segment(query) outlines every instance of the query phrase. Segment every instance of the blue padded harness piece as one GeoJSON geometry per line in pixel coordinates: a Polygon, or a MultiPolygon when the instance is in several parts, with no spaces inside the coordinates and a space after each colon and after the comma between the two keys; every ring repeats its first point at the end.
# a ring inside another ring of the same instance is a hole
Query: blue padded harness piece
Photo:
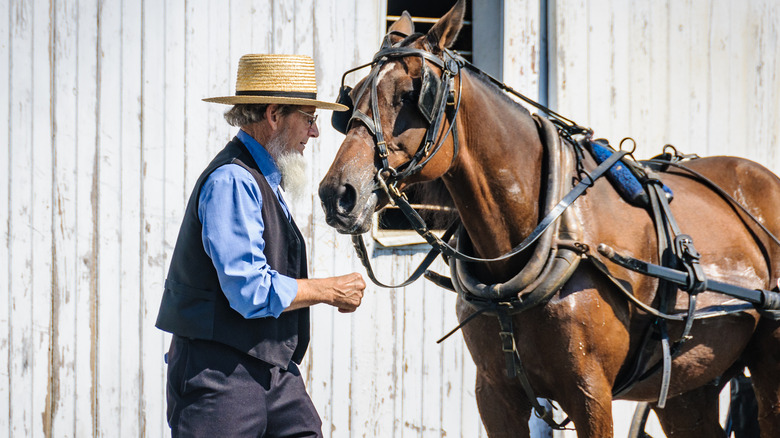
{"type": "MultiPolygon", "coordinates": [[[[632,205],[645,207],[649,205],[648,197],[643,186],[634,174],[621,160],[617,163],[608,171],[606,175],[608,179],[623,198],[632,205]]],[[[590,144],[592,153],[597,163],[601,163],[612,155],[615,151],[610,147],[605,145],[598,141],[592,141],[590,144]]],[[[673,193],[671,189],[663,184],[663,189],[667,196],[670,203],[673,197],[673,193]]]]}

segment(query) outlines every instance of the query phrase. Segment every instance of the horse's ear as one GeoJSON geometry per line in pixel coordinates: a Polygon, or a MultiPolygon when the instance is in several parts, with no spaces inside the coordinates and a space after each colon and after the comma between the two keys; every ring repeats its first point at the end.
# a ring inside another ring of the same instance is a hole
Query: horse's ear
{"type": "Polygon", "coordinates": [[[433,26],[427,34],[426,38],[431,48],[439,51],[451,47],[456,39],[458,34],[462,27],[466,8],[466,0],[459,0],[447,14],[446,14],[433,26]]]}
{"type": "Polygon", "coordinates": [[[407,11],[403,11],[403,12],[400,18],[388,28],[388,34],[394,31],[401,33],[408,36],[414,34],[414,24],[410,15],[407,11]]]}

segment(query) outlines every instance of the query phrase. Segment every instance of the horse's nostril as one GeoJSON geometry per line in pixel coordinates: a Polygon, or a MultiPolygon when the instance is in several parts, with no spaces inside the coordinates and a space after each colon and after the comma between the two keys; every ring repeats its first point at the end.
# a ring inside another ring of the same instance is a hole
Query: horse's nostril
{"type": "Polygon", "coordinates": [[[337,191],[337,210],[340,214],[344,214],[349,213],[354,209],[356,203],[357,193],[356,189],[350,184],[346,184],[339,187],[337,191]]]}

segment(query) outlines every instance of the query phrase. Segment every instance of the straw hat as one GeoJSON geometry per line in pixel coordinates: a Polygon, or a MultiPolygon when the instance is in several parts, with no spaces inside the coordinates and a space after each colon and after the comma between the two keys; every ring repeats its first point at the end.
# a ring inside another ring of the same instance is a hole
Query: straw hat
{"type": "Polygon", "coordinates": [[[341,111],[348,110],[346,106],[337,103],[325,102],[317,100],[317,90],[314,61],[311,57],[300,55],[268,54],[249,54],[241,57],[238,66],[236,86],[236,95],[202,99],[205,101],[224,104],[286,104],[291,105],[314,106],[318,108],[341,111]]]}

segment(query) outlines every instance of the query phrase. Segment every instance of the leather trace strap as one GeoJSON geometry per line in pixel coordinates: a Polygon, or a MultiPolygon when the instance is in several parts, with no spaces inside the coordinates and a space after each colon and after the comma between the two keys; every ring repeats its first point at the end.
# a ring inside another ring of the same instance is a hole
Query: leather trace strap
{"type": "Polygon", "coordinates": [[[552,411],[548,410],[540,404],[533,389],[524,366],[517,349],[513,327],[512,316],[505,311],[502,311],[497,314],[500,328],[499,334],[501,339],[502,347],[505,356],[507,372],[509,378],[517,378],[521,385],[527,399],[533,408],[536,415],[546,423],[553,429],[558,430],[575,430],[573,429],[564,427],[571,421],[569,417],[560,423],[554,420],[552,411]]]}

